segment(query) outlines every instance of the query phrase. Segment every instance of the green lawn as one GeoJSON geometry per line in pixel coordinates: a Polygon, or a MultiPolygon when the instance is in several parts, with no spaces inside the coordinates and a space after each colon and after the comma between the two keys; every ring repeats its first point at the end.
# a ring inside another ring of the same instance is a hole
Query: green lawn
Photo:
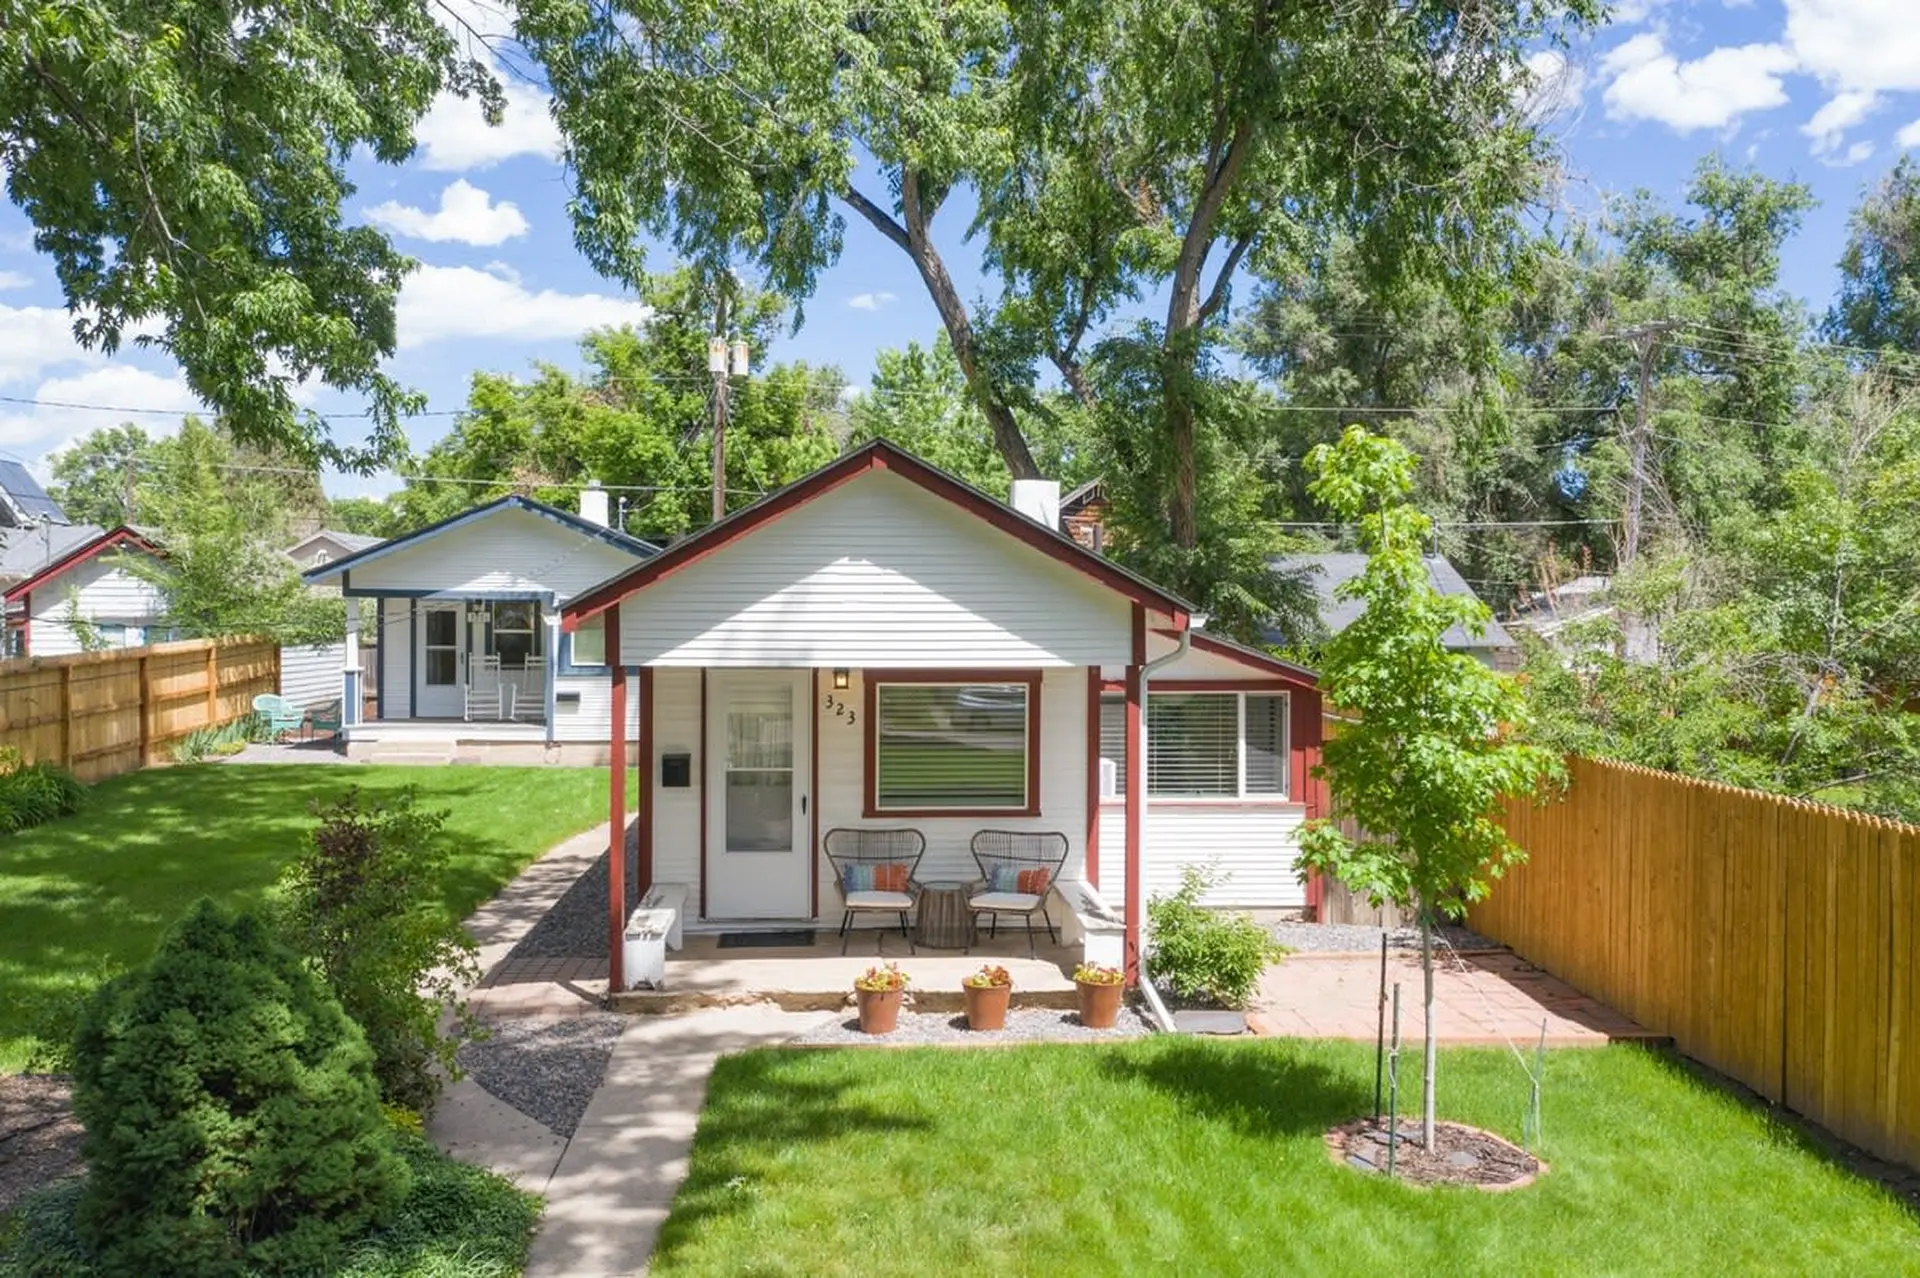
{"type": "MultiPolygon", "coordinates": [[[[699,1125],[689,1179],[673,1206],[651,1272],[659,1275],[1114,1274],[1508,1275],[1885,1274],[1920,1272],[1920,1222],[1890,1195],[1838,1168],[1786,1130],[1668,1056],[1627,1047],[1552,1053],[1547,1060],[1542,1153],[1553,1169],[1531,1188],[1505,1194],[1390,1184],[1329,1162],[1321,1133],[1371,1108],[1373,1069],[1369,1045],[1278,1040],[1245,1043],[1162,1038],[1108,1047],[1043,1046],[990,1050],[763,1051],[721,1060],[699,1125]]],[[[1443,1115],[1517,1136],[1528,1091],[1510,1053],[1459,1049],[1442,1054],[1443,1115]]]]}
{"type": "Polygon", "coordinates": [[[71,817],[0,840],[0,1046],[0,1073],[25,1069],[33,1052],[35,1025],[63,1018],[76,992],[147,958],[165,926],[202,894],[239,907],[261,901],[312,825],[310,804],[332,800],[353,785],[375,794],[416,786],[428,806],[447,809],[457,851],[439,896],[449,912],[462,917],[551,845],[606,818],[606,772],[592,768],[206,764],[139,771],[93,786],[86,807],[71,817]]]}

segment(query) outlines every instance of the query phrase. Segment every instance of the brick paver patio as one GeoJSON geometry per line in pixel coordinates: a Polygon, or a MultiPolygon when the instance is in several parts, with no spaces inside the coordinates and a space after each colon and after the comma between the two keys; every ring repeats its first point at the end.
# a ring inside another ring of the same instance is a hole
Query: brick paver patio
{"type": "MultiPolygon", "coordinates": [[[[1535,1045],[1545,1021],[1547,1046],[1598,1046],[1617,1041],[1667,1041],[1507,951],[1436,957],[1436,1018],[1439,1040],[1449,1045],[1535,1045]]],[[[1257,1032],[1288,1036],[1374,1040],[1378,1024],[1380,975],[1379,955],[1295,954],[1269,968],[1263,976],[1252,1021],[1257,1032]]],[[[1388,997],[1395,982],[1401,984],[1403,1041],[1420,1041],[1424,1034],[1422,974],[1417,953],[1390,953],[1387,968],[1388,997]]]]}

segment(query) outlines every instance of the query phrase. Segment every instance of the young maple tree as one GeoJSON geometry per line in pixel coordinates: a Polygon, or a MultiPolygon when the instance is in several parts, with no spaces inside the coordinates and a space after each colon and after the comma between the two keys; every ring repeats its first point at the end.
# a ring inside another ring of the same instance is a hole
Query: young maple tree
{"type": "Polygon", "coordinates": [[[1342,522],[1353,526],[1369,559],[1364,573],[1339,587],[1340,597],[1364,601],[1364,612],[1322,646],[1321,685],[1328,704],[1351,717],[1322,749],[1334,817],[1349,820],[1361,833],[1350,838],[1331,822],[1314,822],[1303,836],[1302,866],[1334,876],[1377,904],[1387,901],[1416,910],[1420,926],[1425,1018],[1422,1138],[1433,1148],[1436,1057],[1432,941],[1436,912],[1457,913],[1489,892],[1491,881],[1525,856],[1498,820],[1502,801],[1511,795],[1541,796],[1565,780],[1561,761],[1551,750],[1518,742],[1526,727],[1526,703],[1515,681],[1446,646],[1443,638],[1453,626],[1483,632],[1491,613],[1476,598],[1444,595],[1434,587],[1422,549],[1431,538],[1431,520],[1408,503],[1416,459],[1402,444],[1356,426],[1308,454],[1312,496],[1342,522]]]}

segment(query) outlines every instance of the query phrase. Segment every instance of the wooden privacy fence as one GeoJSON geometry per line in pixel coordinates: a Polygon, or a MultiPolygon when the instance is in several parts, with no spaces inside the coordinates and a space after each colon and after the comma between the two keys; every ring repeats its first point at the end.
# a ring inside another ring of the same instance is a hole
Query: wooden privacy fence
{"type": "Polygon", "coordinates": [[[1509,832],[1530,854],[1470,914],[1470,926],[1674,1040],[1680,1050],[1876,1154],[1920,1167],[1920,863],[1920,827],[1629,766],[1574,758],[1568,797],[1544,807],[1515,803],[1505,816],[1509,832]]]}
{"type": "Polygon", "coordinates": [[[250,713],[254,696],[279,690],[279,645],[254,637],[172,642],[112,651],[0,662],[0,743],[20,748],[30,761],[48,760],[71,768],[80,779],[91,782],[165,760],[172,744],[197,729],[225,723],[250,713]]]}

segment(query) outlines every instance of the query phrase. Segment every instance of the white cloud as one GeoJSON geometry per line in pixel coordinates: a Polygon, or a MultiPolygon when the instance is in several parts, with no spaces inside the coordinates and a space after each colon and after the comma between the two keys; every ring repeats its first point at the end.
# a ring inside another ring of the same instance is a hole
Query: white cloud
{"type": "Polygon", "coordinates": [[[72,336],[72,315],[62,309],[30,306],[26,307],[0,307],[0,387],[12,382],[29,380],[53,369],[72,364],[97,364],[103,359],[98,353],[85,350],[72,336]]]}
{"type": "Polygon", "coordinates": [[[1541,49],[1527,55],[1524,64],[1531,82],[1519,99],[1523,113],[1531,119],[1542,120],[1576,108],[1580,105],[1587,83],[1586,68],[1571,61],[1563,51],[1556,49],[1541,49]]]}
{"type": "Polygon", "coordinates": [[[1608,52],[1601,70],[1612,78],[1604,94],[1609,116],[1621,120],[1655,120],[1685,134],[1698,129],[1724,129],[1749,112],[1777,107],[1788,100],[1782,77],[1795,69],[1795,56],[1781,45],[1768,44],[1722,47],[1694,60],[1682,62],[1667,50],[1662,34],[1649,32],[1635,36],[1608,52]]]}
{"type": "Polygon", "coordinates": [[[180,414],[207,411],[187,387],[182,374],[161,375],[126,364],[111,364],[74,375],[43,380],[33,389],[30,397],[42,403],[0,417],[0,448],[42,460],[95,430],[131,420],[153,435],[168,435],[178,428],[180,414]],[[95,405],[128,411],[119,413],[64,405],[95,405]]]}
{"type": "Polygon", "coordinates": [[[1840,159],[1832,162],[1838,167],[1848,167],[1860,164],[1871,157],[1875,150],[1875,144],[1869,140],[1862,139],[1851,144],[1840,159]]]}
{"type": "Polygon", "coordinates": [[[0,270],[0,291],[19,289],[30,286],[33,281],[30,277],[20,272],[8,270],[0,270]]]}
{"type": "Polygon", "coordinates": [[[1882,104],[1878,95],[1868,91],[1846,90],[1838,93],[1820,108],[1802,127],[1801,132],[1812,139],[1812,151],[1818,157],[1837,150],[1843,141],[1845,132],[1861,123],[1882,104]]]}
{"type": "Polygon", "coordinates": [[[487,124],[478,101],[442,94],[416,129],[422,167],[434,171],[463,171],[487,168],[523,154],[555,159],[561,153],[561,135],[549,112],[549,95],[528,85],[505,82],[505,114],[499,126],[487,124]]]}
{"type": "Polygon", "coordinates": [[[651,315],[651,308],[636,300],[595,294],[570,294],[549,290],[534,292],[513,280],[470,267],[426,266],[406,279],[398,304],[398,344],[405,349],[448,338],[572,339],[592,328],[625,324],[643,324],[651,315]]]}
{"type": "Polygon", "coordinates": [[[516,205],[506,201],[494,203],[489,193],[459,178],[442,190],[436,213],[390,201],[368,209],[367,216],[374,223],[399,234],[434,242],[451,242],[490,247],[528,232],[528,224],[516,205]]]}
{"type": "Polygon", "coordinates": [[[1786,0],[1785,38],[1801,68],[1836,89],[1868,92],[1881,91],[1920,90],[1920,21],[1916,21],[1912,0],[1786,0]]]}
{"type": "Polygon", "coordinates": [[[1610,8],[1609,18],[1612,23],[1621,26],[1635,25],[1646,20],[1654,11],[1665,4],[1668,0],[1621,0],[1610,8]]]}
{"type": "Polygon", "coordinates": [[[1895,144],[1903,149],[1920,148],[1920,118],[1899,129],[1895,136],[1895,144]]]}
{"type": "Polygon", "coordinates": [[[896,299],[892,292],[877,291],[859,293],[848,300],[848,306],[853,309],[871,312],[877,312],[896,299]]]}
{"type": "Polygon", "coordinates": [[[502,260],[495,259],[487,262],[482,269],[490,274],[514,284],[520,284],[523,278],[520,272],[510,264],[502,260]]]}
{"type": "Polygon", "coordinates": [[[446,93],[439,96],[416,130],[422,166],[433,171],[462,171],[486,168],[525,154],[557,159],[561,151],[561,135],[550,113],[550,96],[538,88],[513,78],[489,44],[474,37],[488,37],[490,41],[512,43],[512,12],[482,0],[443,0],[432,8],[437,19],[455,35],[463,50],[487,63],[502,83],[505,96],[505,114],[498,127],[487,124],[478,101],[446,93]]]}

